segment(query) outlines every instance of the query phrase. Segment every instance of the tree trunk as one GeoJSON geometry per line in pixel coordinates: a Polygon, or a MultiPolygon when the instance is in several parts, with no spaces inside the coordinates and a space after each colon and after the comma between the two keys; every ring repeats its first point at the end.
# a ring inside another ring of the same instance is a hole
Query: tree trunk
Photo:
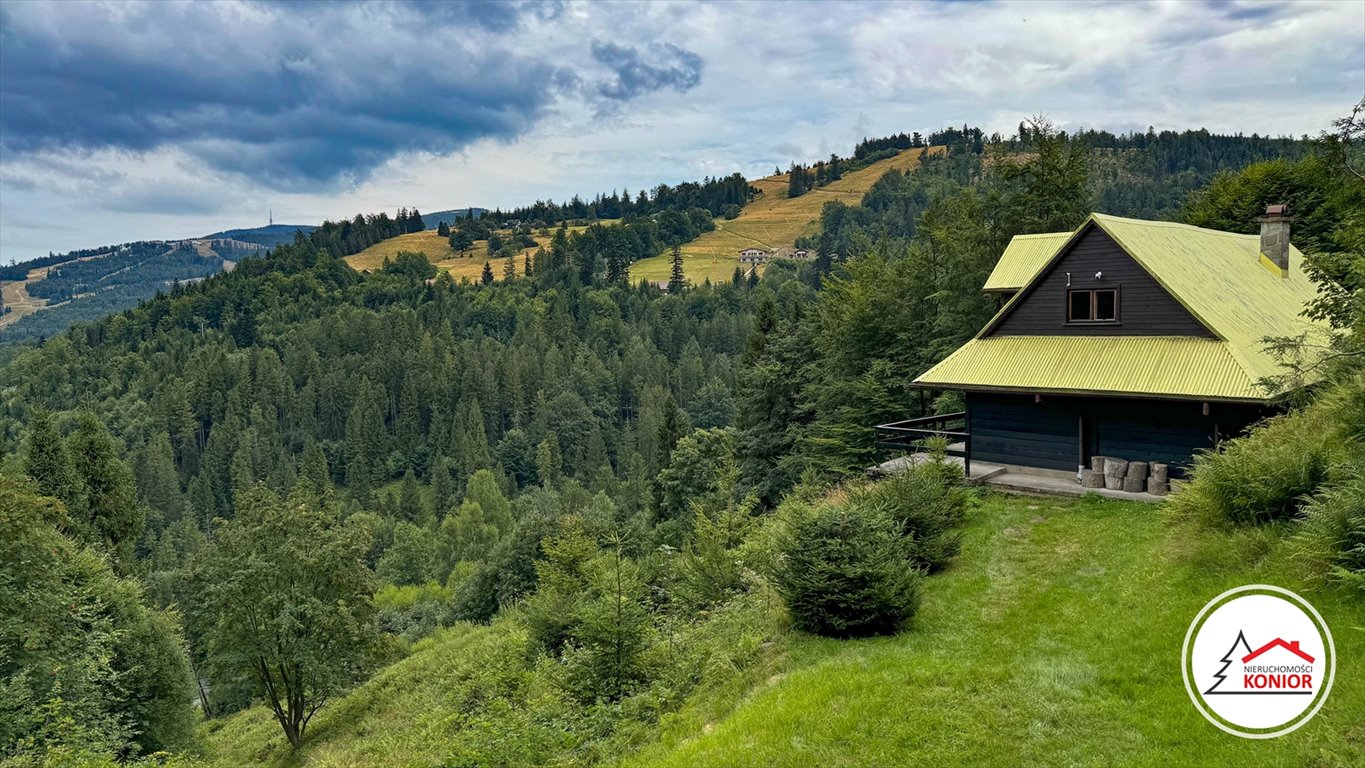
{"type": "Polygon", "coordinates": [[[281,724],[287,738],[292,747],[297,748],[301,742],[301,735],[297,727],[291,722],[289,718],[281,719],[281,724]]]}

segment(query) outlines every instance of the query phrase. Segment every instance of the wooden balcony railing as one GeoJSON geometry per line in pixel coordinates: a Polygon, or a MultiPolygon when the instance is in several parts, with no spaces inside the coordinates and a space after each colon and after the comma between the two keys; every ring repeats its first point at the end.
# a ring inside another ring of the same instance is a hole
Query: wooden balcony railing
{"type": "Polygon", "coordinates": [[[948,444],[947,455],[961,457],[964,463],[964,473],[970,478],[971,442],[966,412],[954,413],[923,417],[875,426],[875,444],[879,462],[884,453],[914,453],[926,451],[925,440],[936,437],[945,438],[948,444]]]}

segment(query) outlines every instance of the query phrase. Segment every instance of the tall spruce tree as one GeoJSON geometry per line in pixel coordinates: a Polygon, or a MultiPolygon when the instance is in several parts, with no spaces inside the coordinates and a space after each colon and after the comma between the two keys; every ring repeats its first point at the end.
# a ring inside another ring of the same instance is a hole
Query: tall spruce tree
{"type": "Polygon", "coordinates": [[[141,450],[134,469],[139,501],[146,505],[156,518],[156,523],[153,527],[155,533],[183,518],[186,512],[185,500],[176,470],[170,439],[164,431],[158,430],[141,450]]]}
{"type": "Polygon", "coordinates": [[[467,478],[479,470],[492,466],[492,459],[482,412],[478,400],[471,397],[461,401],[451,433],[452,441],[449,452],[452,461],[460,478],[467,478]]]}
{"type": "Polygon", "coordinates": [[[111,555],[117,568],[124,573],[131,572],[136,560],[134,548],[144,524],[144,510],[137,504],[135,483],[130,469],[119,457],[120,449],[104,426],[94,414],[87,411],[78,416],[76,429],[68,439],[67,446],[75,473],[81,485],[84,504],[75,526],[91,541],[103,545],[111,555]]]}
{"type": "Polygon", "coordinates": [[[26,439],[22,471],[36,482],[39,494],[60,499],[71,511],[81,508],[81,483],[73,467],[53,414],[44,407],[35,406],[30,410],[28,435],[26,439]]]}
{"type": "Polygon", "coordinates": [[[346,425],[345,447],[347,464],[346,469],[346,480],[348,489],[359,498],[367,498],[377,482],[382,478],[381,458],[386,454],[384,448],[386,440],[383,413],[383,399],[378,387],[370,383],[368,379],[362,379],[346,425]]]}
{"type": "Polygon", "coordinates": [[[671,293],[679,293],[685,288],[685,280],[681,247],[679,244],[674,244],[671,251],[670,278],[668,289],[671,293]]]}

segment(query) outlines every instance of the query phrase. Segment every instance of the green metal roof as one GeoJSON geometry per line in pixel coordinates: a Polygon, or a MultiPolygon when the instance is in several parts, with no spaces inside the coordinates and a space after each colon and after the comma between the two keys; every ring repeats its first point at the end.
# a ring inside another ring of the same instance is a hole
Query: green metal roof
{"type": "Polygon", "coordinates": [[[1029,236],[1017,250],[1013,241],[1005,253],[1015,252],[996,284],[1003,287],[1019,274],[1031,271],[1019,291],[973,340],[915,381],[920,386],[952,388],[996,387],[1043,391],[1055,390],[1239,399],[1265,399],[1257,380],[1284,372],[1277,360],[1264,349],[1264,338],[1308,334],[1312,340],[1325,341],[1327,327],[1300,316],[1317,291],[1303,270],[1303,255],[1291,246],[1289,271],[1283,274],[1260,255],[1260,236],[1227,233],[1174,223],[1143,221],[1093,213],[1074,233],[1029,236]],[[1217,338],[1036,336],[994,337],[990,333],[1029,293],[1028,289],[1090,225],[1100,227],[1217,338]],[[1049,255],[1042,255],[1049,245],[1060,240],[1049,255]],[[1230,360],[1238,370],[1227,369],[1230,360]]]}
{"type": "Polygon", "coordinates": [[[1078,336],[999,336],[973,339],[916,380],[916,385],[946,389],[988,389],[1027,392],[1110,393],[1218,400],[1256,400],[1264,398],[1253,377],[1238,363],[1227,342],[1191,337],[1124,336],[1118,337],[1078,336]]]}
{"type": "Polygon", "coordinates": [[[984,290],[989,292],[1004,291],[1016,291],[1031,281],[1071,237],[1073,232],[1015,235],[1007,247],[984,285],[984,290]]]}

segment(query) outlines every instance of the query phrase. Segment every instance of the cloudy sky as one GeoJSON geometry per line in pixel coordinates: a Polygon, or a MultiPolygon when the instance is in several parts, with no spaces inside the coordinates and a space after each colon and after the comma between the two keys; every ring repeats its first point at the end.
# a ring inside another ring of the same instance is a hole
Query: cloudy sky
{"type": "Polygon", "coordinates": [[[302,223],[412,205],[427,212],[471,205],[493,207],[739,171],[755,177],[787,162],[848,153],[859,138],[968,123],[1007,133],[1028,115],[1043,113],[1063,127],[1168,128],[1270,134],[1316,134],[1365,94],[1365,2],[1069,3],[965,2],[898,4],[512,2],[328,4],[319,2],[99,3],[7,1],[0,5],[0,263],[106,243],[202,235],[223,228],[278,222],[302,223]]]}

